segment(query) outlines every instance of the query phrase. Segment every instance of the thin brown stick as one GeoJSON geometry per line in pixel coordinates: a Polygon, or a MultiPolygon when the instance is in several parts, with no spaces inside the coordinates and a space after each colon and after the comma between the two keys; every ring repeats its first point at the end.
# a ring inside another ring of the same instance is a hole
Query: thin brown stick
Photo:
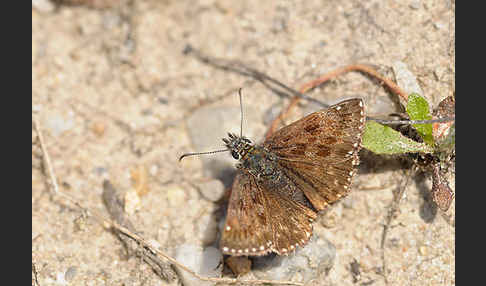
{"type": "Polygon", "coordinates": [[[59,191],[59,188],[56,177],[54,174],[53,168],[50,159],[50,157],[46,149],[43,134],[40,129],[40,124],[38,119],[37,116],[33,116],[35,125],[36,131],[38,135],[41,147],[41,149],[43,153],[43,157],[45,161],[45,165],[47,168],[50,180],[53,188],[54,194],[58,195],[68,200],[80,208],[83,209],[77,200],[59,191]]]}
{"type": "Polygon", "coordinates": [[[93,210],[89,210],[87,207],[83,207],[81,203],[68,195],[61,192],[59,190],[54,170],[53,170],[49,154],[46,149],[38,118],[34,115],[34,120],[35,126],[39,139],[44,158],[50,179],[52,183],[53,190],[55,194],[59,195],[73,203],[85,213],[94,217],[102,222],[106,226],[113,228],[134,240],[149,251],[160,256],[197,278],[203,281],[208,281],[218,283],[227,283],[231,284],[235,283],[250,284],[265,284],[288,285],[296,285],[303,286],[303,283],[287,281],[263,280],[242,280],[235,278],[221,278],[205,277],[198,274],[186,266],[180,263],[170,256],[159,250],[150,243],[140,236],[126,228],[100,214],[93,210]]]}
{"type": "MultiPolygon", "coordinates": [[[[157,273],[161,277],[165,280],[171,282],[175,280],[177,276],[170,264],[162,260],[157,256],[145,248],[140,249],[139,244],[135,241],[126,236],[126,235],[115,230],[115,233],[125,246],[129,252],[135,253],[157,273]]],[[[124,212],[122,201],[118,197],[117,191],[113,185],[106,179],[103,183],[103,188],[102,197],[106,207],[111,217],[114,221],[135,233],[137,232],[134,226],[124,212]]]]}
{"type": "Polygon", "coordinates": [[[32,263],[32,271],[34,275],[34,277],[33,286],[40,286],[39,282],[38,281],[38,273],[36,269],[35,263],[33,261],[32,263]]]}
{"type": "MultiPolygon", "coordinates": [[[[377,79],[393,93],[396,94],[406,101],[408,100],[408,95],[397,85],[393,81],[382,76],[377,71],[370,67],[365,65],[359,64],[355,64],[336,69],[316,79],[306,83],[299,89],[300,94],[303,94],[312,89],[336,77],[348,72],[353,71],[357,71],[365,73],[377,79]]],[[[278,126],[284,118],[288,116],[288,114],[292,108],[294,108],[300,99],[300,96],[294,96],[289,104],[286,109],[282,111],[279,115],[272,123],[269,129],[266,134],[265,138],[268,139],[276,130],[278,126]]]]}
{"type": "Polygon", "coordinates": [[[352,71],[357,71],[365,73],[379,80],[384,85],[393,93],[396,94],[406,101],[408,100],[408,95],[397,85],[392,81],[384,77],[371,67],[365,65],[359,64],[354,64],[337,69],[303,85],[300,90],[303,93],[315,87],[320,85],[325,82],[342,74],[352,71]]]}

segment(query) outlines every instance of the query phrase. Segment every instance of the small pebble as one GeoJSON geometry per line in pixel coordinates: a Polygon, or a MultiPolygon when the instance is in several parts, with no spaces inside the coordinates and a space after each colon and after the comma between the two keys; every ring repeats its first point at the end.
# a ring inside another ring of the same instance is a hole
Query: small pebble
{"type": "Polygon", "coordinates": [[[255,270],[253,272],[258,279],[279,280],[288,280],[306,283],[313,279],[320,280],[320,275],[327,272],[333,266],[336,255],[336,248],[331,242],[322,237],[320,238],[314,235],[304,248],[298,247],[296,252],[287,256],[279,256],[271,255],[255,258],[253,261],[255,270]]]}
{"type": "Polygon", "coordinates": [[[75,124],[73,118],[69,118],[68,116],[59,114],[52,114],[46,121],[46,126],[52,133],[55,137],[59,136],[60,135],[64,132],[69,130],[73,128],[75,124]]]}
{"type": "Polygon", "coordinates": [[[41,105],[37,104],[33,104],[32,107],[32,112],[40,112],[41,110],[41,105]]]}
{"type": "Polygon", "coordinates": [[[108,172],[106,168],[101,166],[99,167],[95,167],[92,172],[98,176],[102,176],[106,174],[108,172]]]}
{"type": "Polygon", "coordinates": [[[428,254],[428,248],[424,245],[419,247],[419,251],[420,255],[425,256],[428,254]]]}
{"type": "Polygon", "coordinates": [[[55,7],[55,6],[51,1],[47,0],[32,0],[32,7],[39,11],[39,12],[48,13],[54,11],[55,7]]]}
{"type": "Polygon", "coordinates": [[[154,165],[151,166],[149,170],[150,175],[152,176],[156,176],[158,173],[158,166],[154,164],[154,165]]]}
{"type": "Polygon", "coordinates": [[[418,93],[419,95],[424,96],[424,95],[418,83],[414,74],[410,71],[405,63],[400,61],[396,61],[393,65],[393,68],[398,86],[404,90],[408,94],[414,93],[418,93]]]}
{"type": "Polygon", "coordinates": [[[102,137],[103,136],[105,132],[106,126],[104,123],[100,122],[94,122],[92,126],[92,130],[98,137],[102,137]]]}
{"type": "Polygon", "coordinates": [[[446,24],[445,24],[441,22],[436,22],[433,24],[436,29],[439,30],[444,30],[446,28],[446,24]]]}
{"type": "Polygon", "coordinates": [[[210,180],[210,181],[199,183],[197,186],[202,196],[206,199],[213,202],[216,202],[222,198],[224,194],[225,190],[224,186],[222,182],[218,180],[210,180]]]}
{"type": "Polygon", "coordinates": [[[58,272],[56,276],[56,279],[54,283],[56,285],[68,285],[68,281],[66,281],[65,276],[65,274],[61,272],[58,272]]]}
{"type": "Polygon", "coordinates": [[[420,9],[421,7],[421,2],[418,0],[413,0],[409,5],[410,8],[416,10],[420,9]]]}
{"type": "MultiPolygon", "coordinates": [[[[200,246],[188,244],[184,244],[177,247],[175,251],[175,258],[177,261],[193,270],[201,276],[210,277],[220,277],[222,273],[221,261],[222,255],[220,251],[214,247],[208,247],[204,249],[200,246]]],[[[198,285],[207,286],[215,284],[212,282],[199,280],[191,274],[176,266],[176,269],[183,285],[188,286],[198,285]]]]}
{"type": "Polygon", "coordinates": [[[127,214],[132,215],[140,208],[141,204],[141,202],[140,198],[137,193],[136,190],[132,189],[125,193],[124,200],[124,209],[127,214]]]}

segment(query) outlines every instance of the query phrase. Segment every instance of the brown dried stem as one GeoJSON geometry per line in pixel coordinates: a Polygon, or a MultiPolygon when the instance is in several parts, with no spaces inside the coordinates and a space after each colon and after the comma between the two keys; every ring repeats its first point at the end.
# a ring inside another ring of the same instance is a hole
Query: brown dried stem
{"type": "Polygon", "coordinates": [[[33,281],[31,282],[33,282],[33,286],[40,286],[39,282],[38,281],[38,273],[34,262],[32,262],[32,272],[34,275],[33,281]]]}
{"type": "MultiPolygon", "coordinates": [[[[299,90],[300,93],[303,94],[312,89],[336,77],[348,72],[353,71],[357,71],[365,73],[377,79],[393,93],[396,94],[406,101],[408,100],[408,95],[399,87],[393,81],[382,76],[377,71],[370,67],[365,65],[359,64],[355,64],[336,69],[326,74],[301,86],[299,90]]],[[[294,108],[300,99],[300,96],[294,96],[289,104],[286,109],[282,111],[279,115],[272,123],[265,137],[266,139],[272,135],[276,130],[279,125],[284,118],[287,117],[292,108],[294,108]]]]}
{"type": "MultiPolygon", "coordinates": [[[[150,265],[153,270],[162,278],[170,282],[174,281],[177,276],[173,269],[172,270],[171,265],[163,261],[149,250],[145,248],[141,248],[141,251],[138,243],[115,229],[115,232],[119,238],[127,248],[128,251],[135,252],[145,262],[150,265]]],[[[128,229],[133,233],[137,232],[135,228],[124,211],[122,201],[119,199],[116,188],[106,179],[103,184],[103,191],[102,196],[106,207],[112,219],[117,223],[128,229]]]]}

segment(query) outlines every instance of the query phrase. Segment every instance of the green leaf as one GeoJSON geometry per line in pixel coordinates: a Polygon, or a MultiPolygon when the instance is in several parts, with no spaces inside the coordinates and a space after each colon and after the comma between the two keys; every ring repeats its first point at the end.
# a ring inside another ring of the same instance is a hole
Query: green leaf
{"type": "Polygon", "coordinates": [[[415,153],[417,152],[432,153],[432,148],[427,144],[414,141],[402,135],[402,134],[387,126],[382,125],[374,121],[366,121],[365,130],[362,140],[362,146],[371,151],[378,154],[392,154],[415,153]]]}
{"type": "MultiPolygon", "coordinates": [[[[411,120],[428,120],[432,119],[427,101],[422,97],[415,93],[411,93],[408,98],[407,108],[407,112],[411,120]]],[[[434,141],[432,133],[433,127],[432,129],[432,124],[412,124],[416,129],[421,137],[424,141],[426,143],[430,146],[434,146],[434,141]]]]}

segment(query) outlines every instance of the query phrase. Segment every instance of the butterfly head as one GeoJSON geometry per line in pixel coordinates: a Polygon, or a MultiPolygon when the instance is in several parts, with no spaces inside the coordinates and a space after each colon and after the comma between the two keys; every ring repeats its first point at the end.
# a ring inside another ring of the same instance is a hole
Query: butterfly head
{"type": "Polygon", "coordinates": [[[241,159],[252,147],[252,142],[247,138],[243,136],[239,136],[235,134],[229,133],[228,134],[228,138],[224,138],[222,139],[226,146],[230,151],[233,158],[237,160],[241,159]]]}

